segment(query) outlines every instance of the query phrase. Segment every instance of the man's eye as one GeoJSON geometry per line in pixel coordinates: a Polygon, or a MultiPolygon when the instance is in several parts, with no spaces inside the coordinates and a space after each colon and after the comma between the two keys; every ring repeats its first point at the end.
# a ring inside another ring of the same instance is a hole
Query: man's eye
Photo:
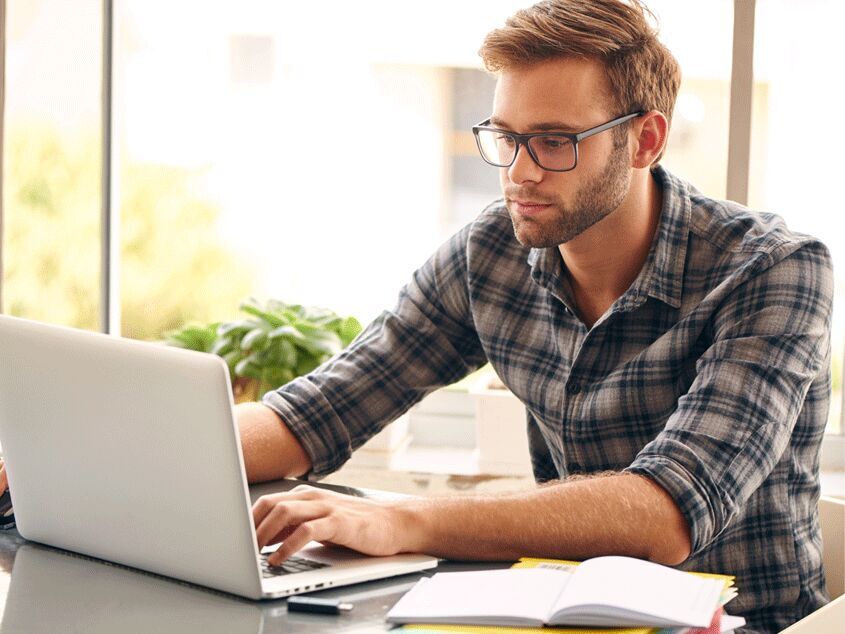
{"type": "Polygon", "coordinates": [[[509,135],[500,134],[496,138],[497,144],[504,145],[509,146],[507,147],[513,146],[514,142],[514,138],[509,135]]]}
{"type": "Polygon", "coordinates": [[[542,140],[543,148],[550,151],[559,150],[568,145],[569,143],[568,139],[561,137],[543,137],[542,140]]]}

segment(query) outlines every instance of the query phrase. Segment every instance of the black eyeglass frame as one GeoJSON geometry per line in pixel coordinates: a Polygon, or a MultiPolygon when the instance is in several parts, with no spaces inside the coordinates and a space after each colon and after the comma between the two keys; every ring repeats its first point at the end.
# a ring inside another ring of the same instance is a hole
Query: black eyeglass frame
{"type": "Polygon", "coordinates": [[[490,118],[486,119],[471,128],[475,138],[479,152],[483,160],[494,167],[511,167],[518,156],[520,146],[524,146],[535,164],[545,171],[558,172],[566,172],[576,169],[578,162],[578,142],[617,126],[637,117],[644,115],[647,111],[639,111],[621,116],[589,129],[576,133],[547,131],[538,133],[520,134],[515,133],[490,126],[490,118]],[[574,163],[572,167],[564,169],[555,169],[544,167],[537,158],[529,142],[533,137],[566,137],[572,142],[574,150],[574,163]],[[494,163],[485,156],[479,136],[479,131],[491,131],[507,135],[514,139],[516,146],[511,161],[506,164],[494,163]]]}

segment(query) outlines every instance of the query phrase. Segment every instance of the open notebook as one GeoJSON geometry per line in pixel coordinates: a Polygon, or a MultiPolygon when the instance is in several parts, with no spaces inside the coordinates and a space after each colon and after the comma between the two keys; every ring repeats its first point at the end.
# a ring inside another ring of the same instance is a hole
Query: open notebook
{"type": "Polygon", "coordinates": [[[513,626],[574,625],[600,627],[686,627],[707,628],[721,605],[725,579],[701,577],[649,562],[625,557],[598,557],[569,570],[554,568],[521,568],[476,572],[442,573],[423,579],[397,603],[387,616],[387,621],[395,623],[462,624],[513,626]]]}

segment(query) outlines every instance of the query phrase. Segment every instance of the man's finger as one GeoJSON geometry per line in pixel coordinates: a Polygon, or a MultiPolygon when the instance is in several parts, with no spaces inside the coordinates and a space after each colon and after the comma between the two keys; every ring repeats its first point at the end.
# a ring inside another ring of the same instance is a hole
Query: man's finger
{"type": "Polygon", "coordinates": [[[260,525],[261,521],[265,518],[267,514],[275,508],[275,502],[276,495],[264,495],[259,498],[252,507],[253,523],[256,528],[260,525]]]}
{"type": "Polygon", "coordinates": [[[295,501],[278,502],[271,511],[267,513],[256,528],[256,536],[260,549],[269,544],[274,537],[288,527],[293,527],[327,514],[327,508],[320,502],[295,501]]]}
{"type": "Polygon", "coordinates": [[[267,560],[270,565],[278,566],[283,564],[286,560],[307,545],[310,541],[332,541],[335,533],[334,527],[335,523],[334,519],[329,517],[322,517],[300,524],[273,554],[269,556],[267,560]]]}
{"type": "Polygon", "coordinates": [[[328,497],[324,492],[317,488],[306,485],[300,485],[288,492],[283,492],[265,495],[260,497],[255,503],[252,508],[253,520],[254,526],[258,526],[265,517],[269,513],[274,509],[279,502],[300,500],[319,500],[328,497]]]}
{"type": "Polygon", "coordinates": [[[2,460],[0,460],[0,493],[4,492],[8,486],[8,482],[5,469],[5,466],[2,460]]]}

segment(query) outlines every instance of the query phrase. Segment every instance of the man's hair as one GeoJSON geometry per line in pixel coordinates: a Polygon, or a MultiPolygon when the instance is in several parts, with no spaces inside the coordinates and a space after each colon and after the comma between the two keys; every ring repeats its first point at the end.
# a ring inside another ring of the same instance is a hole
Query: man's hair
{"type": "MultiPolygon", "coordinates": [[[[488,33],[479,52],[487,70],[496,73],[516,67],[563,57],[582,57],[596,60],[603,64],[607,75],[611,101],[617,116],[637,111],[659,110],[670,121],[681,79],[679,66],[673,55],[657,38],[657,31],[648,18],[655,18],[641,0],[545,0],[526,9],[520,10],[507,20],[505,26],[488,33]]],[[[626,125],[617,133],[624,138],[626,125]]]]}

